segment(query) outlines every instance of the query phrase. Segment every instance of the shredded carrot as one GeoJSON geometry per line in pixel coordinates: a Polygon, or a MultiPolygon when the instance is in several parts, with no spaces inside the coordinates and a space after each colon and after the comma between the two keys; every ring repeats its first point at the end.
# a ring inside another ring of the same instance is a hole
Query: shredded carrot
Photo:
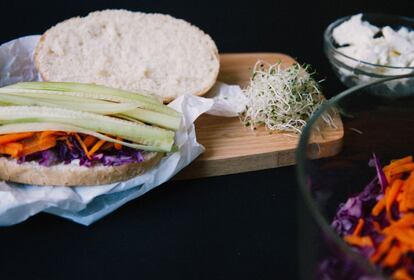
{"type": "Polygon", "coordinates": [[[394,202],[396,199],[403,184],[403,181],[399,179],[395,180],[389,189],[385,198],[386,202],[386,209],[388,217],[388,218],[390,221],[394,219],[392,219],[391,211],[391,207],[394,202]]]}
{"type": "Polygon", "coordinates": [[[81,138],[78,133],[74,133],[74,135],[76,139],[85,153],[85,155],[89,158],[87,159],[91,159],[91,157],[90,157],[88,149],[85,144],[81,138]]]}
{"type": "Polygon", "coordinates": [[[42,139],[55,134],[55,131],[42,131],[39,136],[40,139],[42,139]]]}
{"type": "Polygon", "coordinates": [[[389,170],[384,170],[384,172],[386,179],[389,184],[392,183],[392,179],[393,179],[389,170]]]}
{"type": "Polygon", "coordinates": [[[403,165],[412,163],[413,162],[413,158],[412,156],[408,156],[397,160],[393,160],[390,164],[384,167],[383,170],[387,180],[387,182],[392,183],[393,179],[395,179],[395,174],[397,174],[397,172],[392,170],[396,168],[398,172],[398,168],[403,165]]]}
{"type": "Polygon", "coordinates": [[[389,235],[394,237],[401,243],[405,245],[411,247],[409,248],[414,248],[414,241],[413,236],[414,238],[414,232],[412,229],[394,228],[393,230],[389,232],[389,235]]]}
{"type": "Polygon", "coordinates": [[[68,135],[68,133],[64,131],[55,131],[54,135],[55,134],[57,136],[63,136],[67,137],[68,135]]]}
{"type": "Polygon", "coordinates": [[[1,135],[0,138],[0,145],[3,145],[8,143],[15,142],[28,138],[33,136],[35,134],[32,132],[23,132],[25,133],[20,133],[1,135]]]}
{"type": "Polygon", "coordinates": [[[74,144],[70,142],[69,138],[65,138],[67,139],[64,139],[65,143],[69,150],[72,150],[74,145],[74,144]]]}
{"type": "MultiPolygon", "coordinates": [[[[122,149],[122,145],[118,143],[114,143],[114,146],[116,150],[121,150],[122,149]]],[[[119,141],[122,141],[122,138],[119,137],[115,138],[119,141]]]]}
{"type": "Polygon", "coordinates": [[[90,150],[88,155],[90,156],[88,157],[92,157],[95,152],[99,150],[99,148],[106,142],[103,140],[99,140],[90,150]]]}
{"type": "Polygon", "coordinates": [[[408,211],[408,208],[404,200],[404,198],[399,204],[399,209],[400,213],[404,213],[408,211]]]}
{"type": "Polygon", "coordinates": [[[406,172],[410,172],[414,170],[414,163],[406,163],[406,164],[393,167],[394,168],[390,168],[390,174],[391,176],[402,173],[406,172]]]}
{"type": "Polygon", "coordinates": [[[407,208],[408,209],[414,209],[414,173],[413,171],[404,183],[403,190],[404,188],[404,195],[403,200],[404,204],[407,208]]]}
{"type": "Polygon", "coordinates": [[[365,223],[364,219],[360,218],[358,221],[358,222],[353,232],[354,237],[355,236],[359,236],[360,235],[365,223]]]}
{"type": "Polygon", "coordinates": [[[389,250],[391,245],[392,245],[394,238],[393,236],[386,236],[384,240],[380,243],[377,249],[374,254],[370,257],[371,261],[375,263],[379,261],[389,250]]]}
{"type": "Polygon", "coordinates": [[[391,177],[390,181],[386,181],[390,183],[388,184],[392,185],[393,182],[398,179],[402,179],[404,173],[400,173],[392,176],[391,177]]]}
{"type": "Polygon", "coordinates": [[[55,146],[56,144],[56,137],[52,136],[48,136],[50,137],[42,138],[44,139],[36,138],[29,142],[23,143],[23,149],[20,154],[20,156],[24,156],[37,152],[49,149],[55,146]]]}
{"type": "Polygon", "coordinates": [[[1,145],[0,146],[0,153],[10,155],[10,156],[15,158],[19,157],[20,154],[23,149],[23,145],[20,143],[7,143],[9,144],[1,145]]]}
{"type": "Polygon", "coordinates": [[[413,158],[412,156],[408,156],[397,160],[392,160],[391,163],[383,168],[384,172],[392,168],[397,166],[402,165],[413,162],[413,158]]]}
{"type": "Polygon", "coordinates": [[[408,213],[404,215],[399,219],[399,220],[395,222],[387,228],[405,227],[409,227],[414,226],[414,213],[408,213]]]}
{"type": "Polygon", "coordinates": [[[91,135],[87,135],[84,139],[83,141],[86,147],[88,148],[90,147],[98,141],[98,138],[95,137],[91,135]]]}
{"type": "Polygon", "coordinates": [[[377,232],[381,232],[382,231],[381,227],[379,223],[375,221],[370,222],[372,223],[372,225],[377,232]]]}
{"type": "Polygon", "coordinates": [[[400,241],[399,246],[400,246],[400,250],[402,254],[406,254],[408,252],[413,250],[414,248],[410,245],[404,242],[400,241]]]}
{"type": "Polygon", "coordinates": [[[114,148],[114,143],[112,142],[107,142],[99,149],[102,150],[107,150],[112,148],[113,146],[114,148]]]}
{"type": "Polygon", "coordinates": [[[377,203],[376,203],[371,212],[371,213],[373,216],[377,216],[384,210],[385,206],[385,198],[380,199],[377,203]]]}
{"type": "Polygon", "coordinates": [[[399,268],[401,269],[397,269],[392,275],[392,278],[395,280],[414,280],[414,278],[411,276],[409,274],[405,268],[399,268]]]}
{"type": "Polygon", "coordinates": [[[370,237],[368,236],[361,236],[363,237],[352,235],[346,235],[348,236],[344,236],[344,239],[348,244],[356,246],[365,247],[372,247],[373,245],[373,243],[370,237]]]}
{"type": "Polygon", "coordinates": [[[52,135],[57,137],[62,138],[62,139],[67,137],[67,133],[62,131],[42,131],[38,137],[40,138],[44,138],[52,135]]]}
{"type": "Polygon", "coordinates": [[[384,259],[381,264],[384,266],[392,267],[392,266],[396,265],[399,260],[401,257],[401,252],[398,246],[393,246],[389,251],[387,255],[384,259]]]}

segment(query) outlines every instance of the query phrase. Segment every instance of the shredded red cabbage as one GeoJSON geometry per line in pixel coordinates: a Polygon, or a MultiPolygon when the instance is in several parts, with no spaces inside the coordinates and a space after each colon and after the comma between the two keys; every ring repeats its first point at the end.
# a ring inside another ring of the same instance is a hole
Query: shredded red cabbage
{"type": "MultiPolygon", "coordinates": [[[[355,225],[359,218],[363,217],[365,218],[369,213],[372,205],[376,203],[382,196],[387,183],[383,169],[378,159],[374,153],[372,158],[369,162],[369,166],[376,168],[377,176],[366,186],[362,192],[350,198],[344,203],[340,204],[332,223],[332,226],[337,233],[342,236],[350,234],[353,232],[355,225]]],[[[382,225],[384,219],[378,221],[382,225]]]]}
{"type": "Polygon", "coordinates": [[[17,163],[22,163],[30,161],[36,161],[43,166],[49,166],[60,163],[68,164],[75,160],[79,160],[79,165],[89,167],[99,164],[103,164],[105,166],[118,166],[129,163],[139,163],[145,160],[141,151],[123,146],[121,150],[117,150],[113,148],[104,151],[98,154],[93,155],[91,159],[89,159],[74,137],[68,137],[68,142],[69,144],[59,141],[55,147],[44,151],[32,154],[28,156],[19,158],[17,163]]]}
{"type": "Polygon", "coordinates": [[[342,236],[347,235],[352,233],[355,225],[359,218],[366,216],[370,210],[366,205],[371,205],[377,202],[377,201],[381,196],[381,189],[378,183],[378,178],[374,178],[365,188],[362,192],[355,196],[348,199],[346,202],[339,205],[339,208],[332,222],[332,226],[336,232],[342,236]]]}
{"type": "MultiPolygon", "coordinates": [[[[387,184],[386,178],[382,170],[383,169],[375,153],[369,163],[369,166],[375,167],[378,175],[367,185],[361,193],[349,198],[346,202],[339,205],[337,212],[331,224],[333,228],[341,237],[352,234],[359,218],[364,218],[368,222],[375,221],[384,226],[388,222],[384,214],[377,217],[369,215],[373,205],[382,198],[384,190],[387,184]]],[[[360,269],[351,263],[346,257],[342,255],[328,258],[321,262],[319,268],[319,272],[322,279],[334,279],[338,280],[345,279],[358,279],[353,277],[359,273],[359,278],[363,275],[360,269]]],[[[382,237],[377,234],[373,229],[366,229],[372,232],[366,232],[372,239],[375,244],[379,243],[382,237]]],[[[372,254],[372,248],[361,248],[358,252],[367,257],[372,254]]]]}
{"type": "Polygon", "coordinates": [[[381,187],[381,191],[382,193],[388,184],[386,177],[383,171],[383,169],[375,153],[374,152],[373,157],[369,162],[369,166],[373,167],[375,166],[377,172],[377,176],[381,187]]]}

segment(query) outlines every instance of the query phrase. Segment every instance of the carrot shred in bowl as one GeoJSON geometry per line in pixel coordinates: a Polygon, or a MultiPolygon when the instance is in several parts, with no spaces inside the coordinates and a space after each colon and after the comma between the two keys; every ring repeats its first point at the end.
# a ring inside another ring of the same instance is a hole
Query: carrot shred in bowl
{"type": "MultiPolygon", "coordinates": [[[[400,159],[391,161],[386,167],[377,169],[377,177],[359,194],[348,199],[348,201],[340,206],[332,224],[334,228],[347,244],[351,246],[377,266],[388,276],[392,279],[414,280],[414,165],[412,155],[400,159]],[[381,177],[386,179],[386,185],[384,189],[381,184],[381,177]]],[[[377,168],[379,165],[379,161],[376,161],[377,168]]]]}

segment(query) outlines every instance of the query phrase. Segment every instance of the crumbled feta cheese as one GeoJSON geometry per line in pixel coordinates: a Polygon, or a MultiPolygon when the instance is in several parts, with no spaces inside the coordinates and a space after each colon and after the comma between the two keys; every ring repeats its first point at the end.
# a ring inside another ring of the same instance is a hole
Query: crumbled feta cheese
{"type": "Polygon", "coordinates": [[[409,37],[409,33],[410,33],[408,29],[406,27],[402,27],[396,32],[399,32],[397,33],[403,37],[407,38],[409,37]]]}
{"type": "Polygon", "coordinates": [[[395,31],[390,27],[388,26],[384,26],[386,27],[382,28],[382,32],[383,36],[387,42],[391,47],[391,49],[399,53],[400,54],[404,54],[408,52],[414,51],[414,46],[410,41],[409,39],[403,36],[399,33],[395,31]]]}
{"type": "Polygon", "coordinates": [[[381,29],[365,21],[362,21],[362,14],[352,16],[349,20],[344,22],[333,30],[333,38],[341,47],[337,49],[344,54],[355,59],[373,64],[377,64],[386,66],[405,67],[409,67],[414,65],[414,31],[411,31],[405,27],[401,27],[397,32],[387,25],[381,29]],[[380,30],[383,37],[373,38],[380,30]]]}
{"type": "Polygon", "coordinates": [[[354,16],[349,20],[343,23],[337,27],[333,30],[333,37],[339,45],[352,44],[358,44],[364,42],[369,42],[379,30],[379,28],[370,24],[367,22],[362,22],[362,13],[354,16]]]}
{"type": "Polygon", "coordinates": [[[384,38],[377,38],[372,40],[371,45],[372,51],[376,54],[377,58],[376,64],[385,65],[388,63],[388,59],[389,47],[387,43],[384,38]]]}

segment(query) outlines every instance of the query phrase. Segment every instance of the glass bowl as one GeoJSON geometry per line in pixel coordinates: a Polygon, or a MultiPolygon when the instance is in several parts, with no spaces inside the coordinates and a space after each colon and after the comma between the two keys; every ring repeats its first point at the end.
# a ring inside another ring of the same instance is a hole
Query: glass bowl
{"type": "MultiPolygon", "coordinates": [[[[342,53],[335,41],[332,34],[334,29],[345,21],[349,20],[353,16],[346,16],[335,21],[328,26],[324,33],[324,51],[335,73],[345,86],[349,87],[377,80],[382,78],[402,75],[414,72],[414,67],[397,67],[374,64],[359,60],[342,53]]],[[[379,27],[389,26],[397,31],[400,27],[405,27],[410,30],[414,30],[414,19],[406,17],[382,14],[363,14],[362,20],[379,27]]],[[[399,83],[395,81],[384,84],[377,88],[381,89],[382,94],[397,94],[401,95],[410,93],[410,89],[414,84],[399,83]]]]}
{"type": "Polygon", "coordinates": [[[301,279],[333,279],[337,280],[348,279],[387,279],[377,268],[360,255],[352,250],[331,227],[331,223],[339,205],[345,202],[349,197],[358,193],[376,176],[375,168],[369,167],[368,162],[374,152],[383,165],[392,159],[401,158],[408,155],[414,155],[414,86],[409,94],[389,96],[377,94],[376,89],[380,86],[386,86],[390,83],[401,82],[414,79],[414,74],[400,76],[382,79],[346,90],[325,103],[321,107],[310,119],[301,136],[297,152],[297,177],[301,194],[298,207],[299,219],[299,231],[298,235],[299,259],[301,279]],[[323,137],[324,131],[320,126],[321,120],[327,112],[340,114],[344,127],[344,137],[342,141],[342,149],[337,155],[327,158],[312,160],[309,155],[315,156],[315,144],[312,144],[312,135],[317,134],[323,137]]]}

